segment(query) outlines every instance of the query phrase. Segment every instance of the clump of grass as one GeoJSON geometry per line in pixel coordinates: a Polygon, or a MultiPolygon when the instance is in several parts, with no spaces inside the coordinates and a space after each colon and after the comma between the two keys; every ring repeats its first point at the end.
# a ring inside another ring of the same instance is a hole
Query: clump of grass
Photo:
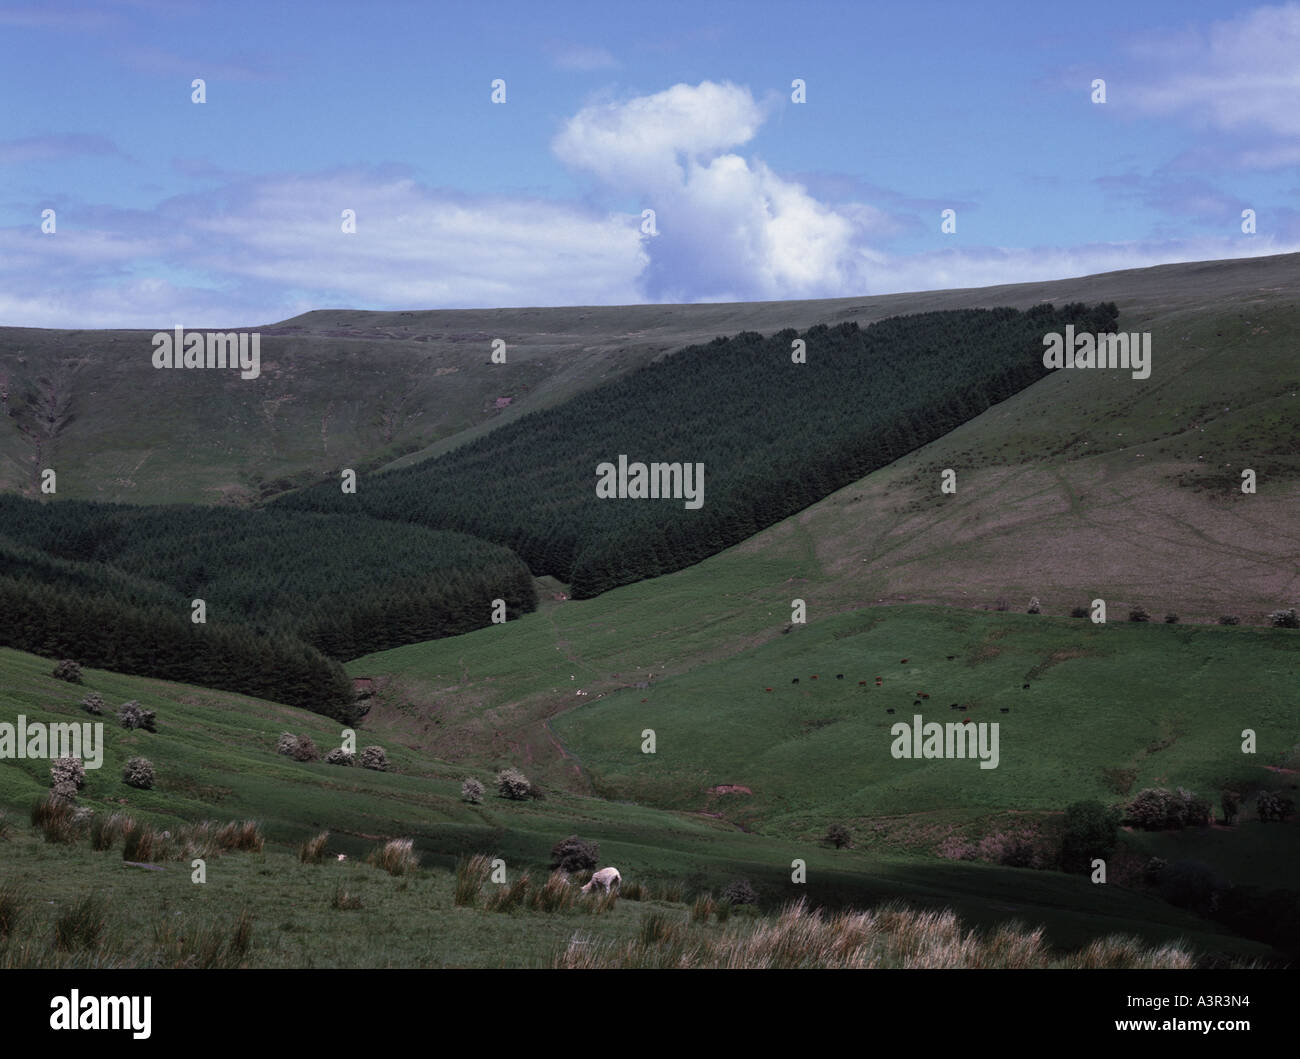
{"type": "Polygon", "coordinates": [[[593,968],[631,967],[780,968],[962,967],[973,968],[1131,967],[1176,969],[1194,966],[1194,958],[1175,944],[1147,950],[1134,938],[1099,938],[1080,953],[1064,957],[1054,955],[1044,942],[1042,932],[1012,923],[989,934],[965,930],[952,911],[915,910],[892,904],[873,911],[846,911],[824,916],[801,900],[784,908],[776,918],[758,918],[727,931],[708,931],[673,922],[657,911],[643,917],[637,936],[625,942],[596,943],[575,938],[556,956],[553,966],[593,968]]]}
{"type": "Polygon", "coordinates": [[[90,839],[92,850],[100,852],[111,850],[118,840],[135,822],[128,816],[118,810],[106,816],[98,815],[92,818],[90,825],[90,839]]]}
{"type": "Polygon", "coordinates": [[[612,910],[616,906],[619,896],[618,890],[612,890],[608,892],[595,892],[582,896],[583,908],[592,915],[602,915],[612,910]]]}
{"type": "Polygon", "coordinates": [[[46,795],[34,802],[31,814],[31,824],[42,831],[46,842],[60,844],[71,844],[77,841],[83,829],[83,823],[76,817],[74,804],[70,800],[53,795],[46,795]]]}
{"type": "Polygon", "coordinates": [[[155,854],[155,847],[161,845],[158,833],[147,823],[128,818],[127,824],[123,830],[123,860],[137,862],[151,862],[155,854]]]}
{"type": "Polygon", "coordinates": [[[491,875],[491,858],[483,854],[476,854],[468,858],[462,857],[457,863],[454,897],[454,905],[472,907],[476,905],[482,888],[491,875]]]}
{"type": "Polygon", "coordinates": [[[363,908],[363,903],[360,896],[352,893],[340,885],[336,885],[331,901],[331,906],[337,910],[359,910],[363,908]]]}
{"type": "Polygon", "coordinates": [[[386,871],[391,875],[398,876],[412,872],[419,867],[419,859],[413,848],[413,839],[391,839],[371,852],[367,859],[369,863],[386,871]]]}
{"type": "Polygon", "coordinates": [[[261,852],[264,848],[265,840],[256,821],[231,821],[217,830],[212,839],[221,852],[236,851],[261,852]]]}
{"type": "Polygon", "coordinates": [[[489,894],[485,902],[485,908],[490,911],[508,912],[522,905],[527,897],[530,886],[530,876],[526,871],[517,876],[514,882],[501,886],[494,892],[489,894]]]}
{"type": "Polygon", "coordinates": [[[19,919],[27,902],[27,896],[17,883],[9,882],[0,885],[0,938],[7,939],[12,935],[19,919]]]}
{"type": "Polygon", "coordinates": [[[61,909],[54,919],[54,944],[56,949],[64,951],[98,949],[106,928],[107,905],[103,898],[96,894],[84,894],[71,905],[61,909]]]}
{"type": "Polygon", "coordinates": [[[705,893],[698,896],[692,906],[690,912],[690,922],[708,922],[715,912],[717,906],[712,894],[705,893]]]}
{"type": "Polygon", "coordinates": [[[657,899],[669,903],[683,903],[685,899],[685,893],[683,884],[677,880],[656,885],[653,898],[647,893],[647,899],[657,899]]]}
{"type": "Polygon", "coordinates": [[[641,882],[623,882],[620,887],[620,895],[625,899],[638,902],[642,901],[645,895],[645,890],[641,882]]]}
{"type": "Polygon", "coordinates": [[[245,958],[251,946],[253,922],[250,912],[245,908],[231,926],[219,921],[200,923],[192,921],[178,923],[167,921],[155,928],[155,964],[172,969],[205,968],[237,968],[245,965],[245,958]]]}
{"type": "Polygon", "coordinates": [[[7,812],[0,810],[0,840],[4,841],[8,841],[12,834],[12,825],[7,812]]]}
{"type": "Polygon", "coordinates": [[[318,864],[322,862],[324,855],[329,832],[325,831],[301,844],[298,849],[300,863],[309,864],[318,864]]]}
{"type": "Polygon", "coordinates": [[[724,899],[718,902],[715,909],[716,918],[719,924],[725,923],[729,920],[732,910],[732,906],[731,902],[724,899]]]}
{"type": "Polygon", "coordinates": [[[573,905],[577,890],[563,870],[552,871],[543,887],[532,889],[528,897],[528,908],[549,913],[570,909],[573,905]]]}

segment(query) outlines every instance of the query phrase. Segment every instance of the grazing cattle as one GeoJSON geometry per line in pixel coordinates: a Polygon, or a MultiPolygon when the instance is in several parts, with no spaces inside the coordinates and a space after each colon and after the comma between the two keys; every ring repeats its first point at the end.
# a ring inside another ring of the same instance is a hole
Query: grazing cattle
{"type": "Polygon", "coordinates": [[[612,867],[606,867],[595,872],[590,881],[580,889],[582,893],[589,893],[596,886],[602,887],[605,893],[609,893],[612,888],[621,888],[621,876],[617,869],[612,867]]]}
{"type": "Polygon", "coordinates": [[[1009,712],[1009,708],[1005,707],[1000,708],[1001,713],[1005,714],[1009,712]]]}
{"type": "Polygon", "coordinates": [[[891,714],[891,715],[895,713],[895,710],[892,708],[887,708],[887,714],[891,714]]]}
{"type": "Polygon", "coordinates": [[[924,700],[928,700],[930,697],[930,695],[926,693],[919,693],[919,697],[924,700]]]}
{"type": "Polygon", "coordinates": [[[766,687],[765,690],[767,692],[771,692],[773,689],[770,687],[766,687]]]}
{"type": "Polygon", "coordinates": [[[952,703],[954,704],[950,704],[950,709],[958,709],[960,708],[958,703],[952,703]]]}
{"type": "Polygon", "coordinates": [[[844,679],[844,675],[842,674],[836,674],[836,679],[840,680],[844,679]]]}
{"type": "Polygon", "coordinates": [[[915,699],[913,705],[916,706],[921,706],[921,702],[918,698],[916,701],[915,699]]]}
{"type": "Polygon", "coordinates": [[[947,655],[947,660],[955,660],[956,655],[949,655],[948,657],[947,655]]]}
{"type": "Polygon", "coordinates": [[[812,675],[810,679],[816,680],[819,677],[816,675],[812,675]]]}
{"type": "Polygon", "coordinates": [[[1022,686],[1023,691],[1024,690],[1028,690],[1031,686],[1027,683],[1022,686]]]}
{"type": "Polygon", "coordinates": [[[908,663],[908,659],[904,658],[905,659],[900,660],[900,664],[906,664],[908,663]]]}
{"type": "Polygon", "coordinates": [[[864,686],[868,683],[865,681],[860,681],[858,682],[859,686],[864,686]]]}
{"type": "Polygon", "coordinates": [[[798,684],[799,682],[799,678],[795,678],[792,680],[792,684],[798,684]]]}

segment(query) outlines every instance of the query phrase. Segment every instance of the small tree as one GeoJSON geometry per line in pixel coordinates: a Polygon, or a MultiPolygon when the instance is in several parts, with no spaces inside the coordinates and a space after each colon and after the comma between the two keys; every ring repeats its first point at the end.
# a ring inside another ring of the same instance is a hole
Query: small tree
{"type": "Polygon", "coordinates": [[[152,789],[155,782],[155,773],[152,764],[145,757],[132,757],[126,764],[123,776],[124,782],[133,787],[146,790],[152,789]]]}
{"type": "Polygon", "coordinates": [[[599,847],[598,843],[581,839],[575,835],[571,835],[555,844],[551,851],[552,862],[550,866],[552,870],[561,869],[571,874],[586,870],[593,870],[598,866],[599,847]]]}
{"type": "Polygon", "coordinates": [[[1232,826],[1240,811],[1241,795],[1237,792],[1230,790],[1224,790],[1221,794],[1221,806],[1225,825],[1232,826]]]}
{"type": "Polygon", "coordinates": [[[1029,602],[1027,610],[1027,614],[1041,614],[1041,606],[1037,597],[1033,597],[1029,602]]]}
{"type": "Polygon", "coordinates": [[[353,767],[356,763],[356,754],[338,747],[337,747],[331,749],[325,756],[324,760],[326,764],[348,767],[353,767]]]}
{"type": "Polygon", "coordinates": [[[1270,624],[1275,627],[1293,629],[1300,628],[1300,616],[1295,607],[1271,613],[1268,617],[1270,624]]]}
{"type": "Polygon", "coordinates": [[[1062,869],[1069,872],[1088,871],[1094,859],[1109,860],[1118,844],[1119,813],[1094,800],[1075,802],[1066,808],[1064,816],[1064,829],[1061,853],[1062,869]]]}
{"type": "Polygon", "coordinates": [[[97,692],[89,692],[81,702],[82,709],[93,715],[103,715],[107,706],[106,702],[101,694],[97,692]]]}
{"type": "Polygon", "coordinates": [[[832,845],[838,850],[851,845],[851,831],[842,824],[836,823],[830,825],[823,841],[832,845]]]}
{"type": "Polygon", "coordinates": [[[531,784],[527,777],[518,769],[511,767],[499,772],[496,778],[497,788],[500,796],[512,800],[523,800],[529,797],[531,789],[531,784]]]}
{"type": "Polygon", "coordinates": [[[82,672],[81,667],[76,661],[69,659],[59,660],[52,672],[54,678],[77,684],[82,684],[82,672]]]}
{"type": "Polygon", "coordinates": [[[1164,621],[1167,624],[1177,624],[1179,621],[1179,616],[1173,612],[1165,614],[1164,621]]]}
{"type": "Polygon", "coordinates": [[[1089,618],[1089,610],[1085,607],[1077,606],[1071,609],[1070,616],[1073,618],[1089,618]]]}
{"type": "Polygon", "coordinates": [[[485,791],[484,784],[477,779],[472,777],[467,779],[462,783],[461,794],[462,800],[474,805],[481,804],[485,791]]]}
{"type": "Polygon", "coordinates": [[[293,756],[297,746],[298,738],[295,734],[288,732],[282,732],[277,741],[276,752],[281,755],[288,756],[293,756]]]}
{"type": "Polygon", "coordinates": [[[1240,618],[1234,615],[1224,615],[1218,618],[1218,624],[1228,626],[1235,626],[1240,624],[1240,618]]]}
{"type": "Polygon", "coordinates": [[[387,771],[389,767],[385,749],[378,745],[365,747],[360,754],[360,763],[363,768],[379,771],[387,771]]]}

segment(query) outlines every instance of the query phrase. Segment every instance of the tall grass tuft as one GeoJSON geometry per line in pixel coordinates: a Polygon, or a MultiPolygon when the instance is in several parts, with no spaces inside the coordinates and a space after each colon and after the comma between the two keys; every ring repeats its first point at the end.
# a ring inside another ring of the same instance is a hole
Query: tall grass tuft
{"type": "Polygon", "coordinates": [[[694,923],[699,922],[707,923],[716,911],[717,905],[712,895],[706,893],[698,896],[692,906],[690,912],[690,922],[694,923]]]}
{"type": "Polygon", "coordinates": [[[300,863],[309,864],[320,864],[323,859],[328,838],[329,832],[325,831],[301,844],[298,849],[300,863]]]}
{"type": "Polygon", "coordinates": [[[645,894],[645,890],[641,882],[630,882],[623,881],[620,887],[620,895],[627,900],[641,902],[645,894]]]}
{"type": "Polygon", "coordinates": [[[71,905],[60,909],[54,920],[54,946],[63,951],[98,949],[106,928],[107,905],[103,898],[96,894],[85,894],[71,905]]]}
{"type": "Polygon", "coordinates": [[[530,887],[530,877],[527,871],[519,874],[512,883],[498,887],[496,891],[490,893],[485,901],[485,908],[490,911],[508,912],[523,905],[530,887]]]}
{"type": "Polygon", "coordinates": [[[245,908],[231,926],[219,921],[204,923],[195,921],[175,922],[165,921],[155,928],[154,936],[155,952],[154,959],[157,964],[168,969],[204,969],[237,968],[245,966],[245,959],[251,947],[253,921],[250,912],[245,908]]]}
{"type": "Polygon", "coordinates": [[[241,822],[231,821],[217,830],[214,839],[217,848],[223,851],[239,851],[260,852],[264,848],[265,840],[256,821],[245,821],[241,822]]]}
{"type": "Polygon", "coordinates": [[[161,843],[159,837],[150,824],[132,819],[128,819],[123,830],[123,860],[135,862],[152,862],[155,852],[155,847],[161,843]]]}
{"type": "Polygon", "coordinates": [[[724,931],[711,931],[672,921],[657,911],[643,917],[637,936],[627,941],[599,943],[575,938],[553,959],[555,967],[810,968],[938,967],[1043,969],[1055,967],[1130,967],[1178,969],[1193,966],[1194,958],[1175,944],[1149,950],[1132,938],[1099,938],[1080,953],[1061,957],[1045,946],[1042,931],[1012,924],[988,933],[966,930],[951,911],[914,910],[893,903],[870,911],[846,911],[828,915],[809,909],[802,900],[785,907],[776,917],[751,919],[724,931]]]}
{"type": "Polygon", "coordinates": [[[491,858],[483,854],[476,854],[471,857],[462,857],[457,863],[454,897],[454,905],[472,907],[476,905],[482,888],[486,883],[491,873],[491,858]]]}
{"type": "Polygon", "coordinates": [[[566,910],[572,907],[577,893],[577,889],[563,870],[552,871],[543,887],[531,889],[528,898],[528,907],[536,911],[553,912],[566,910]]]}
{"type": "Polygon", "coordinates": [[[331,906],[338,910],[359,910],[364,906],[360,896],[352,893],[338,884],[335,889],[331,901],[331,906]]]}
{"type": "Polygon", "coordinates": [[[34,802],[31,812],[31,825],[41,830],[46,842],[60,844],[71,844],[76,842],[83,830],[83,826],[76,818],[74,803],[68,799],[47,795],[34,802]]]}
{"type": "Polygon", "coordinates": [[[118,810],[106,816],[99,814],[92,818],[90,826],[90,839],[92,850],[100,852],[111,850],[117,842],[134,823],[130,817],[118,810]]]}
{"type": "Polygon", "coordinates": [[[413,839],[390,839],[372,851],[367,858],[369,863],[386,871],[391,875],[398,876],[415,871],[419,865],[419,859],[413,848],[413,839]]]}
{"type": "Polygon", "coordinates": [[[25,892],[14,882],[0,883],[0,939],[6,939],[12,936],[18,921],[28,900],[25,892]]]}

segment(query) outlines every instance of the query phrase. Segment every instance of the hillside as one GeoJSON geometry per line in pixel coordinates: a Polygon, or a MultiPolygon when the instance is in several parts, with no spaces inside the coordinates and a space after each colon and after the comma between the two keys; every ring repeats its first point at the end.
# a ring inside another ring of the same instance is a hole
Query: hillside
{"type": "Polygon", "coordinates": [[[1127,327],[1181,317],[1218,306],[1221,311],[1295,300],[1300,254],[1170,265],[1058,281],[895,295],[788,302],[389,312],[323,309],[272,325],[233,320],[227,326],[258,329],[263,336],[261,378],[245,381],[218,371],[157,371],[150,365],[152,331],[98,331],[0,327],[0,475],[0,490],[34,492],[42,467],[62,468],[60,496],[141,502],[251,503],[337,470],[404,465],[445,451],[536,409],[547,408],[675,349],[748,330],[764,333],[851,321],[864,325],[893,315],[1003,305],[1026,309],[1038,303],[1115,301],[1127,327]],[[488,363],[493,337],[507,342],[507,364],[488,363]]]}
{"type": "MultiPolygon", "coordinates": [[[[1142,894],[1059,875],[762,838],[700,814],[675,813],[549,791],[542,801],[512,802],[489,796],[480,807],[460,801],[460,782],[467,774],[489,778],[482,766],[449,765],[378,732],[360,731],[358,745],[382,739],[392,767],[389,773],[298,762],[274,753],[280,731],[308,734],[323,748],[338,744],[339,728],[318,716],[270,702],[90,669],[81,688],[51,678],[47,660],[0,648],[0,713],[36,721],[88,720],[77,704],[89,690],[101,693],[111,708],[131,698],[158,712],[158,733],[123,730],[104,717],[107,746],[102,769],[89,771],[79,802],[101,814],[120,811],[164,829],[202,820],[258,820],[268,842],[264,852],[212,856],[205,886],[192,885],[188,866],[164,861],[157,873],[124,864],[121,848],[95,853],[84,838],[71,844],[43,843],[24,820],[29,804],[48,786],[48,762],[8,761],[0,771],[0,806],[9,811],[0,843],[0,895],[41,893],[26,913],[18,944],[35,935],[31,924],[93,890],[108,902],[114,930],[130,944],[175,934],[166,917],[177,914],[182,935],[216,926],[224,936],[245,912],[251,922],[252,960],[259,966],[438,966],[547,964],[577,931],[620,942],[637,936],[645,915],[656,910],[684,919],[683,893],[719,888],[738,874],[752,879],[766,902],[801,896],[832,907],[847,903],[863,907],[899,898],[921,908],[953,908],[968,926],[987,929],[1012,920],[1044,927],[1049,943],[1070,950],[1108,931],[1129,934],[1154,944],[1183,939],[1194,951],[1263,957],[1268,950],[1142,894]],[[459,853],[484,852],[503,857],[513,877],[527,868],[544,876],[550,846],[574,831],[600,842],[603,856],[620,865],[626,880],[651,888],[642,902],[623,900],[608,915],[524,913],[506,915],[452,905],[449,874],[459,853]],[[360,861],[382,838],[413,837],[423,871],[394,879],[360,861]],[[146,753],[157,769],[156,789],[142,792],[120,782],[123,762],[146,753]],[[321,866],[299,864],[296,844],[328,828],[330,855],[321,866]],[[344,886],[364,902],[356,913],[330,908],[335,886],[344,886]],[[808,884],[790,883],[790,857],[807,859],[808,884]]],[[[24,959],[0,941],[0,962],[24,959]]]]}

